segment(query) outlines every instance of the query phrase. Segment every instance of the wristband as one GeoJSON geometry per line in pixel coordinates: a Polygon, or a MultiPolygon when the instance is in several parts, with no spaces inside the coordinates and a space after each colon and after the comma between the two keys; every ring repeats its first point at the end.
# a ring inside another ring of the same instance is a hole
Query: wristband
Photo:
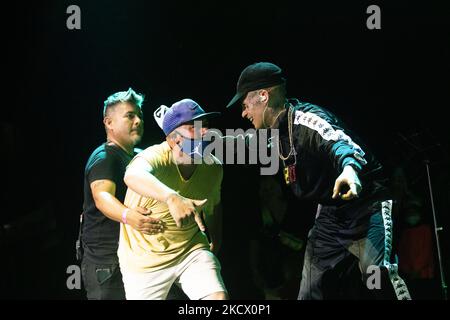
{"type": "Polygon", "coordinates": [[[125,224],[127,224],[127,214],[129,210],[129,208],[125,208],[122,213],[122,222],[125,224]]]}

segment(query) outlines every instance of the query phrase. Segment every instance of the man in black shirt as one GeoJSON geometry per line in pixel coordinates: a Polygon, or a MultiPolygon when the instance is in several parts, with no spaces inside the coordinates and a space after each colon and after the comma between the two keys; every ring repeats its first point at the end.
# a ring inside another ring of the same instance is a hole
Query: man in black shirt
{"type": "Polygon", "coordinates": [[[382,299],[410,299],[408,290],[404,282],[398,275],[398,266],[391,262],[392,234],[392,198],[388,191],[387,182],[380,164],[365,146],[356,139],[333,114],[324,108],[294,99],[286,99],[285,79],[281,68],[271,63],[261,62],[246,67],[240,75],[237,86],[237,92],[227,107],[240,103],[243,118],[250,120],[256,129],[277,129],[280,137],[274,144],[283,163],[285,180],[297,198],[319,203],[314,226],[309,233],[299,295],[298,299],[325,299],[324,275],[345,259],[354,257],[358,259],[363,281],[375,296],[382,299]]]}
{"type": "Polygon", "coordinates": [[[103,118],[107,137],[107,141],[98,147],[91,155],[85,167],[83,218],[81,237],[83,256],[81,265],[83,281],[87,294],[87,298],[96,300],[125,299],[123,284],[118,261],[117,252],[120,226],[118,222],[128,224],[137,230],[147,234],[154,234],[163,231],[163,227],[159,220],[150,217],[150,212],[142,208],[128,209],[123,204],[127,188],[123,180],[126,167],[137,152],[134,148],[140,141],[143,135],[144,125],[141,108],[144,97],[130,88],[126,91],[118,92],[108,97],[104,103],[103,118]]]}

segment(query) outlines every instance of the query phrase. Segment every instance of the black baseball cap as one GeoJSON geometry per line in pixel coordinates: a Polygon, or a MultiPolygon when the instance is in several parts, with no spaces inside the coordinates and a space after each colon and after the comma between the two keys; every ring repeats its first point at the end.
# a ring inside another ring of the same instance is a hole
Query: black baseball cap
{"type": "Polygon", "coordinates": [[[237,85],[237,91],[235,95],[231,100],[226,107],[229,108],[245,96],[248,92],[273,86],[286,83],[286,81],[283,74],[282,69],[276,65],[268,62],[259,62],[250,65],[245,68],[242,72],[239,78],[237,85]]]}

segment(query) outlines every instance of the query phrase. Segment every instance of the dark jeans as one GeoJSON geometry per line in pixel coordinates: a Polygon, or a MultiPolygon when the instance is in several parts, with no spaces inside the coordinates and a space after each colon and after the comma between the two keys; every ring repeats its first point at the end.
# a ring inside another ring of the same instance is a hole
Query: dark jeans
{"type": "Polygon", "coordinates": [[[125,293],[122,279],[122,275],[120,271],[119,264],[97,264],[93,263],[84,257],[81,264],[82,278],[84,283],[84,287],[86,291],[88,300],[125,300],[125,293]]]}
{"type": "Polygon", "coordinates": [[[314,226],[309,233],[298,300],[325,299],[324,292],[325,286],[323,280],[327,272],[331,271],[341,262],[351,254],[358,259],[364,285],[377,282],[373,275],[379,274],[378,285],[369,288],[377,299],[410,299],[409,293],[404,282],[398,275],[397,265],[390,262],[392,244],[392,221],[391,217],[392,201],[378,201],[373,203],[362,204],[345,210],[336,210],[336,207],[319,205],[318,212],[314,226]]]}

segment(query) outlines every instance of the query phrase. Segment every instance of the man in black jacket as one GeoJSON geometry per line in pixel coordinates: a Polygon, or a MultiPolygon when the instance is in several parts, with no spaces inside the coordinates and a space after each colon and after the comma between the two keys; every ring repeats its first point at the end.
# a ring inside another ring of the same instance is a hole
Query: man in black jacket
{"type": "Polygon", "coordinates": [[[279,138],[275,144],[284,168],[284,176],[287,183],[298,198],[319,203],[314,226],[309,233],[299,294],[298,299],[324,299],[323,280],[324,274],[350,255],[354,255],[358,260],[363,280],[379,299],[410,299],[408,290],[403,280],[398,276],[397,265],[391,263],[392,221],[391,216],[392,202],[383,173],[382,167],[364,146],[349,136],[348,131],[334,115],[324,108],[294,99],[286,99],[286,81],[281,69],[272,63],[260,62],[248,66],[242,71],[237,84],[237,92],[227,107],[240,103],[242,110],[242,117],[250,120],[256,129],[279,129],[279,138]]]}

